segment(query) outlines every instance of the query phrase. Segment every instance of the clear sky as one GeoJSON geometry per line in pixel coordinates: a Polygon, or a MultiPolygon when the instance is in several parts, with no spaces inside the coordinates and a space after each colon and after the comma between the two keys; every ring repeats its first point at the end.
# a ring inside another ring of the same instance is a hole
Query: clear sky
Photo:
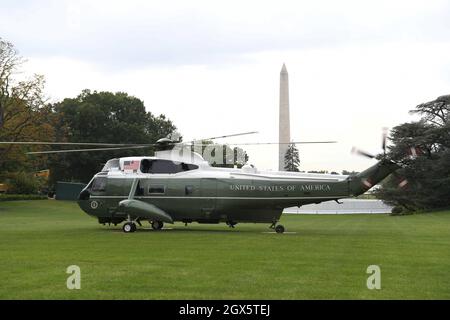
{"type": "MultiPolygon", "coordinates": [[[[302,170],[361,170],[374,162],[349,154],[353,144],[376,154],[380,149],[381,129],[415,119],[407,113],[418,104],[450,92],[450,1],[383,0],[299,1],[131,1],[49,1],[0,1],[0,37],[13,42],[27,60],[24,71],[44,74],[47,80],[46,93],[53,100],[76,96],[84,88],[95,90],[124,91],[143,99],[147,109],[156,114],[164,113],[175,123],[185,138],[198,138],[247,131],[260,131],[258,135],[230,139],[229,142],[278,141],[279,74],[282,64],[286,63],[290,78],[291,136],[293,140],[339,140],[337,145],[300,146],[302,170]]],[[[246,148],[251,162],[261,169],[277,169],[277,146],[255,146],[246,148]]]]}

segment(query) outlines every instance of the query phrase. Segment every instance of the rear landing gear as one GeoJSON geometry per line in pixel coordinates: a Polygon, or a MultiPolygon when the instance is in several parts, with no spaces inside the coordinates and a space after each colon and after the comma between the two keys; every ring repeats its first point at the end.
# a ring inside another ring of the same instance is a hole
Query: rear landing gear
{"type": "Polygon", "coordinates": [[[271,226],[270,227],[270,228],[275,230],[275,232],[281,234],[285,232],[285,229],[283,225],[276,225],[276,222],[273,222],[271,226]]]}
{"type": "Polygon", "coordinates": [[[137,228],[135,223],[132,222],[128,222],[124,224],[122,228],[125,233],[130,233],[135,232],[137,228]]]}
{"type": "Polygon", "coordinates": [[[151,221],[152,228],[155,230],[161,230],[163,228],[164,224],[162,221],[153,221],[152,223],[151,221]]]}
{"type": "Polygon", "coordinates": [[[277,225],[275,228],[276,233],[282,234],[283,232],[284,234],[285,229],[283,225],[277,225]]]}
{"type": "Polygon", "coordinates": [[[226,223],[230,228],[234,228],[237,223],[238,222],[231,221],[227,221],[226,223]]]}

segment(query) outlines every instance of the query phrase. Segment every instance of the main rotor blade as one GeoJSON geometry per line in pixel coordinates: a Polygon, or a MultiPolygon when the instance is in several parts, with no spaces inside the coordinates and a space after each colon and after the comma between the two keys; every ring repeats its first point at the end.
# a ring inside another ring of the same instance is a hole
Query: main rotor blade
{"type": "Polygon", "coordinates": [[[357,147],[353,147],[351,151],[352,153],[364,156],[372,159],[376,156],[369,153],[356,148],[357,147]]]}
{"type": "Polygon", "coordinates": [[[46,154],[67,153],[81,152],[102,151],[120,150],[131,149],[138,149],[147,148],[151,146],[149,145],[141,145],[139,146],[120,147],[110,148],[101,148],[83,149],[79,149],[59,150],[43,151],[29,152],[25,153],[29,155],[36,154],[46,154]]]}
{"type": "Polygon", "coordinates": [[[222,138],[226,138],[231,137],[240,136],[254,134],[259,133],[256,131],[250,131],[252,132],[247,132],[234,134],[219,136],[207,138],[201,139],[195,139],[190,142],[200,141],[209,140],[213,140],[222,138]]]}
{"type": "Polygon", "coordinates": [[[69,145],[100,146],[132,146],[143,145],[141,144],[126,144],[106,143],[82,143],[62,142],[53,142],[33,141],[18,141],[14,142],[4,141],[0,141],[0,144],[8,144],[29,145],[69,145]]]}
{"type": "MultiPolygon", "coordinates": [[[[337,141],[296,141],[292,142],[281,143],[277,142],[260,142],[240,143],[225,143],[222,145],[271,145],[290,144],[320,144],[337,143],[337,141]]],[[[197,143],[194,145],[199,146],[206,146],[215,145],[213,144],[207,144],[197,143]]]]}
{"type": "Polygon", "coordinates": [[[243,143],[228,143],[231,145],[273,145],[296,144],[320,144],[337,143],[337,141],[295,141],[291,142],[263,142],[243,143]]]}

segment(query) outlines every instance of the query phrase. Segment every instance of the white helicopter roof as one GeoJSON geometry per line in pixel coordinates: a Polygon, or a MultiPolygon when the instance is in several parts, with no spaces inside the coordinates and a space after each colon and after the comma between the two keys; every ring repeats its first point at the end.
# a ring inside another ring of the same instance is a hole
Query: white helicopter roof
{"type": "Polygon", "coordinates": [[[205,159],[199,154],[195,152],[178,152],[179,150],[156,151],[155,156],[143,156],[125,157],[118,159],[120,168],[115,168],[110,171],[121,172],[128,175],[133,173],[140,174],[140,164],[142,159],[153,160],[168,160],[176,162],[197,165],[199,170],[192,170],[181,173],[184,177],[187,173],[188,176],[226,178],[245,178],[262,179],[289,180],[293,179],[297,180],[336,181],[340,181],[344,180],[349,176],[343,175],[322,174],[278,171],[259,171],[256,167],[247,164],[240,169],[236,168],[225,168],[211,167],[205,159]]]}
{"type": "Polygon", "coordinates": [[[184,149],[175,149],[169,150],[159,151],[155,152],[155,158],[164,159],[175,161],[182,162],[199,165],[200,166],[209,166],[208,162],[202,157],[199,153],[184,149]]]}
{"type": "Polygon", "coordinates": [[[181,162],[198,165],[202,167],[209,166],[208,162],[199,154],[195,152],[189,152],[191,153],[184,152],[182,153],[174,152],[171,150],[166,150],[164,151],[159,151],[155,152],[155,156],[139,156],[123,157],[119,159],[120,164],[120,168],[123,168],[124,163],[128,161],[140,161],[144,159],[156,160],[159,159],[169,160],[179,162],[181,162]]]}

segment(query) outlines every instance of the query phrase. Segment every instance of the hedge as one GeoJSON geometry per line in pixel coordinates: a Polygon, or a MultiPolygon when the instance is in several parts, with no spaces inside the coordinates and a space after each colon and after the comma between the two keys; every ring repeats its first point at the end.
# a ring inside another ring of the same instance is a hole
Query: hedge
{"type": "Polygon", "coordinates": [[[0,194],[0,202],[5,201],[27,200],[44,200],[49,198],[45,195],[37,195],[17,194],[0,194]]]}

